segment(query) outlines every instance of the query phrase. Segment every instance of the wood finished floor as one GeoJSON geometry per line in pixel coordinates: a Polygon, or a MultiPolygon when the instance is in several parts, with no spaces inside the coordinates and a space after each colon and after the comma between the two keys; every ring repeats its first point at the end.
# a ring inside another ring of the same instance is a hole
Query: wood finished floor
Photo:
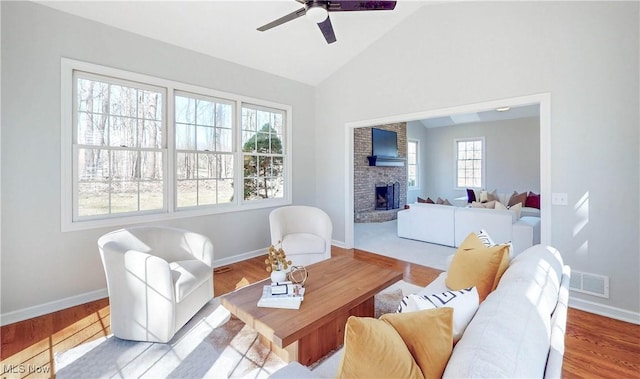
{"type": "MultiPolygon", "coordinates": [[[[53,369],[54,355],[89,341],[110,334],[108,298],[95,301],[0,328],[0,378],[45,378],[54,377],[53,369]]],[[[569,308],[565,341],[566,345],[562,375],[566,378],[640,378],[640,326],[569,308]]],[[[426,267],[358,250],[348,250],[333,247],[333,256],[346,255],[403,273],[403,280],[422,286],[426,285],[438,276],[440,271],[426,267]]],[[[224,267],[231,269],[225,272],[216,272],[214,279],[215,297],[241,286],[267,278],[262,256],[224,267]]]]}

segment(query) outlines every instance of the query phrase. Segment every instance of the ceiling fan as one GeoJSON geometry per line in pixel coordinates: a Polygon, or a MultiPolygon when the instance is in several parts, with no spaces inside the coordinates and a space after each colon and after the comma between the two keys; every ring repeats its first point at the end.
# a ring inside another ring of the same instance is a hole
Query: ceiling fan
{"type": "Polygon", "coordinates": [[[301,0],[293,0],[304,5],[302,8],[257,28],[258,31],[265,31],[305,15],[314,22],[317,23],[328,44],[330,44],[336,41],[335,34],[329,16],[329,12],[360,11],[391,10],[395,9],[396,1],[352,1],[347,0],[343,1],[301,0]]]}

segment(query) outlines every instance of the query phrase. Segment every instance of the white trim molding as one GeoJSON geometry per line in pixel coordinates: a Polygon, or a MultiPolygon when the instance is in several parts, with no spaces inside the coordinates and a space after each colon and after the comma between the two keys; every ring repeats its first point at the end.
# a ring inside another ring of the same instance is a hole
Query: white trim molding
{"type": "Polygon", "coordinates": [[[640,313],[626,310],[601,304],[590,301],[572,297],[570,295],[569,300],[569,307],[591,313],[610,318],[639,325],[640,325],[640,313]]]}
{"type": "Polygon", "coordinates": [[[0,326],[3,326],[17,322],[40,316],[61,310],[101,299],[108,297],[108,292],[106,288],[93,291],[38,305],[1,314],[0,315],[0,326]]]}

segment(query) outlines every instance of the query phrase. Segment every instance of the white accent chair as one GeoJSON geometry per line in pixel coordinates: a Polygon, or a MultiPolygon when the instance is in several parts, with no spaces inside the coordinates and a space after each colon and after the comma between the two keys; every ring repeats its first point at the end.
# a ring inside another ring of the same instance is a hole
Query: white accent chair
{"type": "Polygon", "coordinates": [[[209,238],[199,234],[179,229],[167,227],[148,227],[144,226],[117,230],[104,235],[97,241],[106,276],[110,302],[111,322],[111,330],[115,336],[122,339],[165,343],[213,297],[213,245],[209,238]]]}
{"type": "Polygon", "coordinates": [[[283,250],[294,265],[307,265],[331,258],[332,223],[328,215],[319,208],[307,206],[285,206],[272,211],[269,216],[271,236],[271,242],[275,247],[280,240],[283,250]]]}

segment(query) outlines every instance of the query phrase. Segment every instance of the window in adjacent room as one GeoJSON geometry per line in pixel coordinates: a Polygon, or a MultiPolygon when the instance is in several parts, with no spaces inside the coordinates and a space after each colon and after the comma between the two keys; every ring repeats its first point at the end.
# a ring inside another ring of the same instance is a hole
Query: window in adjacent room
{"type": "Polygon", "coordinates": [[[456,183],[455,184],[456,188],[484,188],[484,138],[479,136],[479,138],[459,139],[455,140],[456,183]]]}
{"type": "Polygon", "coordinates": [[[419,189],[419,174],[418,176],[419,168],[419,140],[408,140],[407,160],[408,180],[408,189],[419,189]]]}

